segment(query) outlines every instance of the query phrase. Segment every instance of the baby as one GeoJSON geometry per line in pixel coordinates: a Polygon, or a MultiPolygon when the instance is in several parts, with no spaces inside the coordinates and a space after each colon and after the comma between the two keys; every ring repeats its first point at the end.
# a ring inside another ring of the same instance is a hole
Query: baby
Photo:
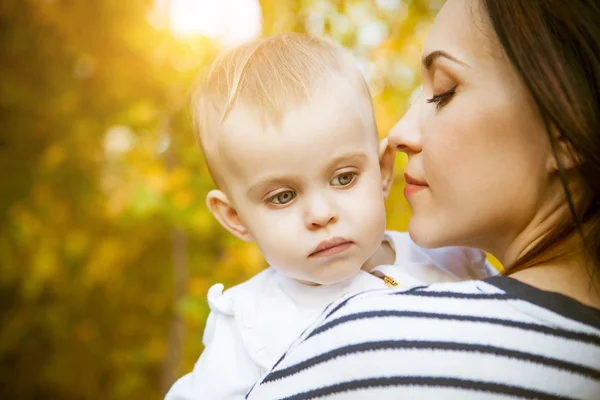
{"type": "Polygon", "coordinates": [[[204,80],[194,93],[192,103],[195,126],[208,167],[219,190],[212,190],[207,197],[208,208],[224,228],[243,241],[255,241],[271,267],[245,282],[224,292],[221,284],[214,285],[208,292],[210,312],[203,338],[205,349],[192,372],[177,381],[166,396],[167,400],[198,399],[242,399],[253,383],[279,359],[293,340],[320,314],[327,304],[346,294],[391,286],[411,287],[435,282],[481,278],[494,274],[482,251],[466,248],[421,249],[412,242],[407,233],[386,232],[384,200],[391,185],[395,152],[378,139],[371,98],[366,84],[351,55],[341,47],[324,40],[296,34],[283,34],[246,43],[224,53],[215,61],[204,80]]]}

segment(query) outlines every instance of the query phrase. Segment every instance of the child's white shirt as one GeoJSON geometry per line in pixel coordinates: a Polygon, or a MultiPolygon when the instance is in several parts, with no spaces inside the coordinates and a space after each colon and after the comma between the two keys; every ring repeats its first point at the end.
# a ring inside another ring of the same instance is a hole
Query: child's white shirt
{"type": "MultiPolygon", "coordinates": [[[[203,337],[204,350],[192,372],[179,379],[166,395],[165,400],[219,400],[242,399],[256,381],[277,362],[291,344],[319,315],[328,304],[346,294],[387,287],[383,280],[370,273],[361,270],[353,279],[331,285],[313,286],[302,284],[281,274],[272,266],[247,281],[224,292],[222,283],[210,287],[207,298],[211,312],[208,318],[203,337]]],[[[401,287],[408,288],[432,283],[486,278],[498,272],[487,263],[485,253],[475,249],[460,247],[449,247],[437,249],[423,249],[414,244],[407,233],[387,231],[384,238],[395,248],[396,259],[393,265],[383,265],[372,269],[395,279],[401,287]]]]}

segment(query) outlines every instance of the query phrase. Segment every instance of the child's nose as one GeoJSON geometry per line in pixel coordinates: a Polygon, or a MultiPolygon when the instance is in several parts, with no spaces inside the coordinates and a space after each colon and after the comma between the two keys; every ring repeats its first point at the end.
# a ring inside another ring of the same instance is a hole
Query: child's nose
{"type": "Polygon", "coordinates": [[[337,221],[338,217],[334,207],[323,197],[314,198],[314,196],[308,204],[306,216],[306,224],[308,229],[317,229],[328,225],[337,221]]]}

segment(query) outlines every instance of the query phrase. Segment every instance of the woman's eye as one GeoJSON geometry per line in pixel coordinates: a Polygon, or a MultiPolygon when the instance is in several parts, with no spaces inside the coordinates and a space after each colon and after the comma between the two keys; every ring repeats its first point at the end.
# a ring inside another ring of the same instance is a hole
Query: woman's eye
{"type": "Polygon", "coordinates": [[[331,180],[331,184],[337,186],[346,186],[353,182],[354,179],[357,174],[354,172],[346,172],[336,176],[331,180]]]}
{"type": "Polygon", "coordinates": [[[454,86],[454,87],[447,91],[437,95],[433,95],[430,99],[427,99],[427,103],[436,103],[436,109],[438,110],[443,107],[447,104],[449,103],[455,93],[457,86],[454,86]]]}
{"type": "Polygon", "coordinates": [[[288,203],[296,197],[296,193],[295,192],[291,190],[286,190],[288,191],[281,192],[267,199],[267,201],[273,204],[279,205],[283,205],[288,203]]]}

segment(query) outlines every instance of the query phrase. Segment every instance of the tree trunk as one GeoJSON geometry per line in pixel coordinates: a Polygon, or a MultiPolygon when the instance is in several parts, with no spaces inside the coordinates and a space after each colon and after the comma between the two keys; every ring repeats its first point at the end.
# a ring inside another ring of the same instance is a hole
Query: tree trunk
{"type": "MultiPolygon", "coordinates": [[[[179,369],[181,365],[185,332],[185,320],[178,310],[178,306],[187,294],[188,280],[187,241],[186,233],[183,229],[175,227],[172,231],[171,236],[171,253],[173,272],[173,308],[168,335],[166,353],[163,363],[159,382],[161,393],[165,394],[179,376],[179,369]]],[[[172,147],[166,150],[166,154],[165,161],[167,170],[172,170],[177,165],[176,155],[172,147]]],[[[158,130],[168,137],[170,130],[170,118],[164,114],[158,130]]]]}

